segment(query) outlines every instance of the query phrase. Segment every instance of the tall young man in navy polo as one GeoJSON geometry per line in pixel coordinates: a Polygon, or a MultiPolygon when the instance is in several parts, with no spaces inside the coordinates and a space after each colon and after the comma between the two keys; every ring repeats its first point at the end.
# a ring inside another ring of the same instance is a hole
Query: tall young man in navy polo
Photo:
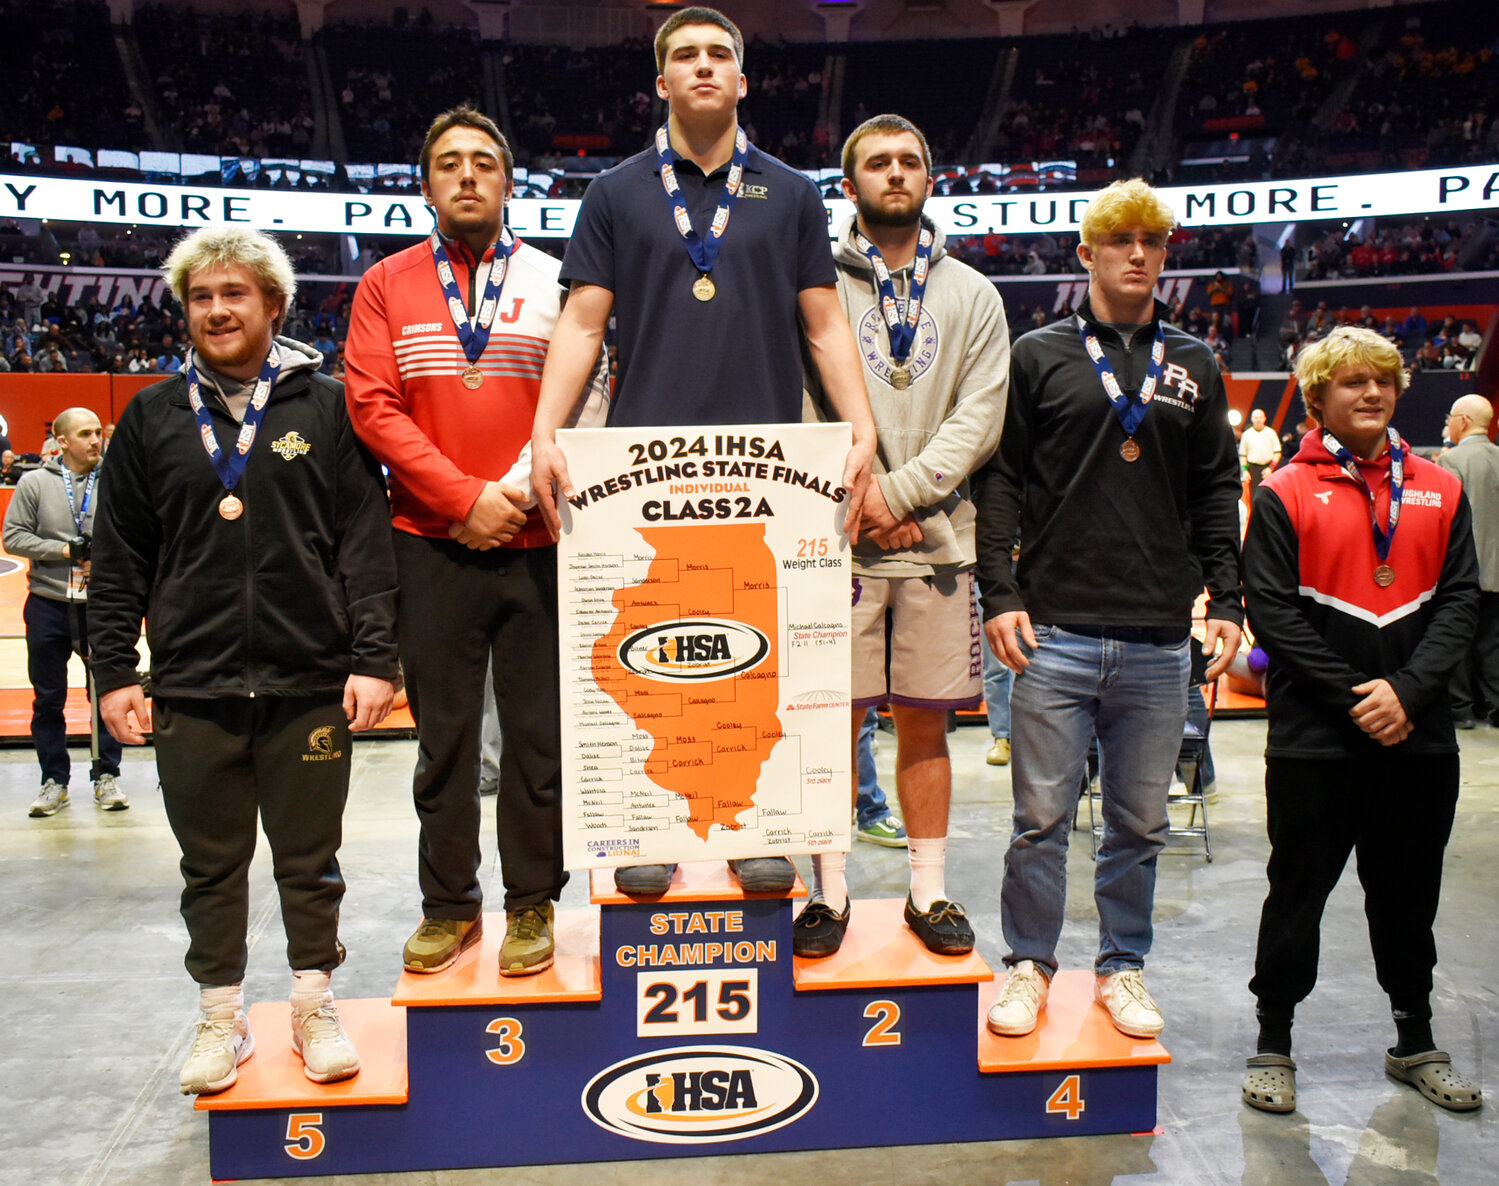
{"type": "Polygon", "coordinates": [[[1204,649],[1224,648],[1207,672],[1215,679],[1238,650],[1243,615],[1238,562],[1239,471],[1221,375],[1205,345],[1165,322],[1166,306],[1154,296],[1175,217],[1167,203],[1141,180],[1107,186],[1084,211],[1077,257],[1089,274],[1088,294],[1077,315],[1026,335],[1014,344],[1005,428],[978,495],[978,552],[986,635],[998,658],[1016,673],[1011,697],[1014,827],[1005,863],[1001,912],[1010,974],[987,1020],[992,1031],[1013,1037],[1033,1030],[1054,975],[1065,907],[1068,836],[1091,737],[1097,735],[1105,830],[1096,865],[1094,893],[1100,925],[1095,994],[1118,1030],[1151,1038],[1163,1030],[1162,1014],[1143,983],[1143,964],[1151,946],[1156,860],[1168,832],[1167,795],[1185,724],[1192,605],[1205,583],[1210,594],[1204,649]],[[1018,529],[1021,548],[1017,568],[1010,566],[1018,529]]]}
{"type": "MultiPolygon", "coordinates": [[[[837,298],[824,208],[812,182],[748,144],[737,124],[737,102],[746,94],[742,35],[715,9],[693,7],[676,13],[664,23],[655,40],[658,95],[669,104],[669,118],[651,147],[598,177],[588,188],[561,272],[571,291],[548,354],[532,438],[534,493],[554,531],[559,528],[555,492],[574,493],[555,435],[587,380],[585,361],[599,350],[611,312],[617,320],[618,378],[608,422],[612,426],[707,425],[802,421],[801,333],[835,413],[853,425],[853,442],[842,483],[850,492],[846,521],[855,535],[876,441],[855,340],[837,298]]],[[[732,861],[730,866],[746,889],[771,892],[789,888],[795,874],[790,862],[780,857],[732,861]]],[[[648,894],[666,890],[674,867],[654,865],[617,870],[615,883],[626,892],[648,894]]]]}

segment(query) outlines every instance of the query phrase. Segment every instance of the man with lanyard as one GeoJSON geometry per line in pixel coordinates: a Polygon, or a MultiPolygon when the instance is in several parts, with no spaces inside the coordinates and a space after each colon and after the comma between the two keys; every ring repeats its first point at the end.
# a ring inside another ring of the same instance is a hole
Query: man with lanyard
{"type": "MultiPolygon", "coordinates": [[[[552,963],[554,903],[566,881],[561,855],[560,746],[555,546],[539,514],[529,508],[529,431],[548,347],[562,304],[555,259],[515,239],[502,224],[513,172],[512,151],[492,120],[472,108],[458,106],[433,120],[420,155],[423,193],[437,224],[430,238],[384,259],[366,272],[355,295],[345,353],[348,407],[359,434],[389,471],[396,557],[400,577],[399,624],[402,664],[420,742],[412,790],[421,827],[418,857],[423,919],[404,947],[404,965],[416,973],[438,972],[481,938],[483,925],[479,864],[481,725],[491,662],[502,733],[497,815],[507,920],[498,963],[504,976],[538,973],[552,963]]],[[[565,414],[576,424],[601,421],[607,397],[606,359],[596,345],[580,363],[581,381],[565,414]]]]}
{"type": "Polygon", "coordinates": [[[1408,381],[1399,349],[1372,329],[1342,326],[1298,355],[1296,373],[1309,411],[1318,424],[1289,463],[1269,477],[1256,495],[1244,548],[1245,595],[1257,643],[1270,655],[1265,788],[1270,854],[1251,993],[1257,998],[1258,1040],[1241,1088],[1244,1102],[1263,1111],[1290,1112],[1297,1106],[1291,1036],[1294,1010],[1316,984],[1322,910],[1355,849],[1378,984],[1389,997],[1397,1039],[1384,1058],[1385,1072],[1447,1110],[1464,1111],[1481,1107],[1480,1087],[1458,1074],[1434,1042],[1430,999],[1437,956],[1433,928],[1441,891],[1442,865],[1459,791],[1459,754],[1447,692],[1449,675],[1471,638],[1480,597],[1470,506],[1457,477],[1411,453],[1389,422],[1408,381]]]}
{"type": "MultiPolygon", "coordinates": [[[[555,435],[588,380],[587,361],[600,347],[612,311],[617,324],[618,382],[609,413],[610,426],[715,425],[801,422],[803,400],[799,324],[833,410],[853,426],[853,443],[844,472],[849,533],[855,536],[876,439],[856,347],[836,295],[824,208],[812,182],[751,146],[737,122],[737,102],[746,94],[742,35],[729,19],[714,9],[695,7],[674,12],[656,34],[657,93],[670,107],[652,147],[602,174],[588,187],[561,272],[572,289],[547,360],[532,438],[534,493],[553,531],[560,530],[555,498],[574,493],[555,435]]],[[[730,867],[747,890],[777,892],[790,888],[795,870],[784,857],[732,860],[730,867]]],[[[624,893],[653,894],[666,890],[675,866],[649,865],[616,870],[616,884],[624,893]]]]}
{"type": "Polygon", "coordinates": [[[1068,836],[1092,736],[1098,739],[1105,829],[1095,868],[1095,897],[1100,921],[1096,995],[1118,1030],[1151,1038],[1163,1029],[1162,1013],[1144,986],[1142,968],[1151,945],[1156,859],[1168,832],[1167,795],[1186,720],[1191,608],[1205,581],[1209,594],[1204,650],[1223,649],[1206,673],[1216,679],[1237,652],[1241,630],[1238,506],[1242,490],[1222,379],[1206,346],[1165,321],[1166,307],[1154,297],[1175,215],[1154,190],[1139,179],[1115,183],[1097,194],[1084,213],[1077,255],[1089,275],[1088,293],[1077,315],[1026,335],[1014,344],[1006,424],[999,449],[984,471],[978,497],[979,566],[987,640],[1015,675],[1012,694],[1014,828],[1005,864],[1001,909],[1010,973],[988,1020],[995,1033],[1017,1036],[1033,1030],[1055,971],[1064,911],[1068,836]],[[1022,550],[1014,571],[1009,562],[1018,527],[1022,550]]]}
{"type": "MultiPolygon", "coordinates": [[[[52,461],[22,475],[5,515],[4,543],[7,553],[29,560],[28,595],[23,611],[27,641],[28,675],[34,691],[31,733],[41,766],[43,786],[28,810],[31,817],[49,817],[67,805],[71,769],[64,712],[67,694],[67,667],[72,653],[89,662],[87,602],[102,442],[100,419],[88,408],[74,407],[55,416],[52,430],[63,451],[52,461]]],[[[98,738],[91,775],[96,806],[107,811],[127,810],[130,802],[118,784],[121,744],[106,733],[98,738]]]]}
{"type": "Polygon", "coordinates": [[[1499,725],[1499,448],[1488,438],[1494,408],[1485,396],[1467,393],[1455,401],[1447,417],[1446,431],[1455,446],[1439,456],[1437,463],[1460,479],[1471,509],[1480,570],[1481,590],[1477,624],[1466,654],[1454,670],[1450,690],[1454,720],[1457,728],[1474,728],[1477,715],[1499,725]]]}
{"type": "Polygon", "coordinates": [[[201,1019],[179,1082],[183,1093],[213,1093],[231,1086],[254,1047],[244,1002],[251,867],[259,819],[270,845],[292,975],[291,1034],[309,1080],[329,1083],[358,1073],[358,1053],[342,1029],[331,990],[331,974],[345,958],[337,927],[344,885],[337,858],[350,771],[351,733],[371,728],[388,714],[396,675],[395,572],[380,469],[351,430],[339,383],[320,374],[321,355],[302,343],[277,335],[296,288],[291,264],[280,244],[264,232],[225,226],[200,230],[178,242],[163,269],[187,316],[191,344],[182,373],[139,392],[122,412],[102,480],[93,587],[95,665],[103,721],[120,741],[141,745],[152,729],[164,808],[182,852],[182,915],[189,933],[186,967],[199,986],[201,1019]],[[149,711],[136,669],[142,616],[147,617],[153,701],[149,711]]]}
{"type": "MultiPolygon", "coordinates": [[[[961,905],[947,898],[943,873],[952,775],[945,730],[950,709],[977,707],[982,692],[973,513],[967,479],[988,458],[999,439],[1009,381],[1009,337],[1003,305],[992,282],[946,253],[944,234],[921,214],[932,188],[929,146],[918,128],[898,115],[878,115],[855,128],[842,149],[843,192],[857,210],[841,229],[835,249],[840,302],[861,349],[880,445],[853,556],[853,646],[852,737],[855,747],[868,708],[890,704],[897,740],[897,790],[908,836],[910,886],[904,919],[931,951],[954,955],[972,950],[975,936],[961,905]]],[[[793,929],[794,950],[803,957],[826,957],[838,950],[851,918],[843,852],[813,855],[814,889],[793,929]]],[[[821,389],[809,376],[814,404],[822,409],[821,389]]]]}

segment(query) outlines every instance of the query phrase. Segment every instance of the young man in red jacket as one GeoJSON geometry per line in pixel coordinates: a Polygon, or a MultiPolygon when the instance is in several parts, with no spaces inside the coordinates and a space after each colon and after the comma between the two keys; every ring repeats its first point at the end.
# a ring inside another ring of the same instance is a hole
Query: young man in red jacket
{"type": "MultiPolygon", "coordinates": [[[[479,755],[484,683],[492,657],[503,740],[497,810],[507,921],[499,968],[505,976],[537,973],[553,962],[553,903],[566,881],[561,854],[560,753],[555,544],[530,502],[529,436],[547,350],[561,307],[557,260],[513,238],[502,224],[513,172],[512,152],[493,120],[464,106],[436,117],[420,156],[423,193],[437,220],[432,236],[370,268],[356,291],[346,349],[349,414],[362,438],[388,470],[400,591],[398,605],[401,657],[420,744],[413,789],[421,830],[418,859],[424,918],[403,951],[407,969],[428,974],[446,967],[481,935],[479,755]]],[[[606,359],[598,352],[568,422],[602,422],[607,391],[606,359]]]]}
{"type": "Polygon", "coordinates": [[[1294,1010],[1316,984],[1321,912],[1355,849],[1378,982],[1390,999],[1398,1040],[1385,1056],[1385,1072],[1450,1110],[1480,1107],[1480,1089],[1456,1072],[1432,1037],[1430,996],[1436,959],[1433,925],[1440,895],[1443,853],[1452,826],[1459,785],[1459,756],[1446,686],[1475,626],[1479,589],[1470,510],[1457,478],[1410,451],[1389,423],[1407,380],[1399,350],[1373,330],[1343,326],[1300,353],[1295,369],[1309,410],[1318,423],[1290,462],[1267,477],[1256,493],[1244,550],[1246,601],[1258,643],[1269,654],[1266,778],[1269,892],[1263,910],[1251,990],[1258,1000],[1259,1037],[1241,1089],[1246,1104],[1270,1112],[1292,1112],[1296,1102],[1291,1036],[1294,1010]]]}

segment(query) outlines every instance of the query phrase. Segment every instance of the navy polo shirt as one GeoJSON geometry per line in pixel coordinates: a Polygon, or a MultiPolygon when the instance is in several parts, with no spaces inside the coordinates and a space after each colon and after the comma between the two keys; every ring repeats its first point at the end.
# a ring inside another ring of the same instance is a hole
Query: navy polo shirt
{"type": "MultiPolygon", "coordinates": [[[[673,219],[652,148],[597,176],[587,189],[561,271],[562,282],[600,286],[614,292],[619,375],[607,422],[612,426],[705,425],[800,422],[802,418],[802,361],[796,300],[800,290],[836,283],[825,208],[811,180],[750,146],[743,181],[711,275],[718,292],[709,303],[696,300],[691,287],[700,274],[673,219]]],[[[705,237],[722,193],[728,164],[706,177],[692,161],[679,157],[675,169],[694,228],[705,237]]]]}

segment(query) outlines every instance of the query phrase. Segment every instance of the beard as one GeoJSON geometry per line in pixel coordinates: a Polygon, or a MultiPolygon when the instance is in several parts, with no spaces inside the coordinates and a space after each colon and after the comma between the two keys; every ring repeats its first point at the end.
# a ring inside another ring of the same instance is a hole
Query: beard
{"type": "Polygon", "coordinates": [[[868,202],[861,197],[856,204],[859,215],[866,226],[905,228],[919,224],[925,199],[920,197],[906,210],[893,210],[868,202]]]}

